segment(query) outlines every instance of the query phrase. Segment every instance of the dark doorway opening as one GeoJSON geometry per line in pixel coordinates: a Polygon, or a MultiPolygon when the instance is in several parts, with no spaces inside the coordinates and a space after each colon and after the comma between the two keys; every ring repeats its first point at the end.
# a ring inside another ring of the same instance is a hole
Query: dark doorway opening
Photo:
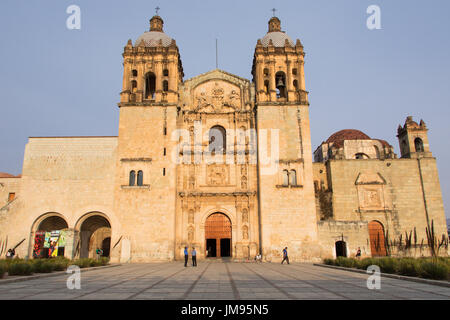
{"type": "Polygon", "coordinates": [[[221,257],[230,257],[231,255],[231,239],[223,238],[221,239],[220,240],[220,253],[221,257]]]}
{"type": "Polygon", "coordinates": [[[338,241],[335,243],[336,253],[336,257],[347,257],[346,243],[343,241],[338,241]]]}
{"type": "Polygon", "coordinates": [[[103,255],[101,256],[108,257],[109,257],[110,253],[110,247],[111,239],[109,236],[102,241],[102,247],[103,255]]]}
{"type": "Polygon", "coordinates": [[[206,248],[208,251],[207,257],[217,257],[216,245],[216,239],[207,239],[206,242],[206,248]]]}

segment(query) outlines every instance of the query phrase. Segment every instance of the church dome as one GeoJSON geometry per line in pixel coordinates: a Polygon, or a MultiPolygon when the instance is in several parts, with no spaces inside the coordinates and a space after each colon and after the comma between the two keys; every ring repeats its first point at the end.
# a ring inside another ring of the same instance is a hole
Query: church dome
{"type": "Polygon", "coordinates": [[[291,38],[285,33],[280,31],[278,32],[270,32],[265,35],[261,40],[261,42],[264,47],[268,47],[271,39],[272,41],[273,46],[278,47],[284,47],[287,39],[289,43],[292,47],[293,46],[295,45],[291,38]]]}
{"type": "Polygon", "coordinates": [[[286,39],[289,42],[290,46],[295,46],[295,43],[293,41],[285,32],[281,31],[281,22],[277,17],[273,17],[268,22],[269,26],[269,30],[267,34],[261,39],[261,43],[263,47],[268,47],[270,43],[271,40],[274,47],[285,47],[286,43],[286,39]]]}
{"type": "Polygon", "coordinates": [[[139,37],[136,41],[135,45],[139,45],[143,40],[146,47],[155,47],[159,45],[160,39],[163,47],[167,47],[171,44],[173,39],[168,36],[163,32],[153,31],[147,31],[139,37]]]}
{"type": "Polygon", "coordinates": [[[163,47],[169,47],[172,42],[174,40],[163,32],[163,22],[162,18],[156,15],[151,18],[150,23],[150,31],[145,32],[135,41],[135,46],[138,46],[143,40],[146,47],[155,47],[159,45],[160,41],[163,47]]]}
{"type": "Polygon", "coordinates": [[[345,140],[370,140],[371,138],[367,135],[361,131],[353,129],[345,129],[332,134],[326,141],[326,143],[334,143],[339,144],[345,140]]]}

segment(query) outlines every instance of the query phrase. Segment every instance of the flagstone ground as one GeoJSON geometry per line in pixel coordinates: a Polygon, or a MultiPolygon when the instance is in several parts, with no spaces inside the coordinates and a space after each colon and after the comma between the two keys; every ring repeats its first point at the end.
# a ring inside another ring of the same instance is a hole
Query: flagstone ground
{"type": "Polygon", "coordinates": [[[286,265],[271,263],[255,264],[257,263],[210,262],[200,261],[198,267],[184,267],[183,262],[136,264],[127,264],[116,267],[96,270],[81,273],[81,289],[69,290],[66,285],[69,275],[62,274],[57,276],[14,283],[0,284],[0,299],[49,299],[53,300],[68,299],[176,299],[234,299],[266,299],[270,300],[279,299],[357,299],[423,299],[450,300],[450,288],[382,277],[380,290],[369,290],[366,284],[368,275],[319,267],[308,264],[293,263],[286,265]]]}

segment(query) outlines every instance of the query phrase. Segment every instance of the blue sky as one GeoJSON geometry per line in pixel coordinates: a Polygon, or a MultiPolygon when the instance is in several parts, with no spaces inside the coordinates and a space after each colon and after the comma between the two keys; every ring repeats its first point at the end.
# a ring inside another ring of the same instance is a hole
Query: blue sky
{"type": "Polygon", "coordinates": [[[215,68],[215,39],[219,38],[219,68],[251,80],[252,56],[257,39],[264,36],[274,6],[285,30],[293,39],[300,38],[306,50],[306,84],[311,104],[310,117],[313,149],[337,130],[352,128],[362,130],[371,137],[387,140],[399,155],[396,130],[409,114],[417,121],[424,119],[428,126],[431,149],[437,160],[447,217],[450,209],[450,151],[448,147],[450,110],[450,18],[450,2],[446,0],[422,1],[350,0],[328,1],[173,1],[39,0],[2,0],[0,6],[0,31],[2,42],[0,70],[1,113],[0,122],[0,171],[18,174],[22,169],[24,149],[28,136],[116,135],[118,131],[118,103],[122,82],[122,51],[128,39],[135,41],[148,27],[157,5],[165,22],[164,31],[176,40],[180,50],[186,79],[215,68]],[[66,29],[67,7],[73,3],[81,8],[81,30],[66,29]],[[373,4],[381,7],[381,30],[367,30],[367,7],[373,4]]]}

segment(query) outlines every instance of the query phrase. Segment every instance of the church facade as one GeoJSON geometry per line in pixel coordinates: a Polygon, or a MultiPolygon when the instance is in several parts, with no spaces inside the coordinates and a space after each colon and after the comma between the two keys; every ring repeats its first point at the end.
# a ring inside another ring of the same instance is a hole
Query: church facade
{"type": "Polygon", "coordinates": [[[118,137],[30,137],[26,146],[22,173],[19,177],[0,173],[0,250],[14,248],[20,257],[35,258],[62,255],[70,258],[94,257],[100,252],[115,262],[164,261],[182,259],[184,247],[196,248],[199,258],[229,257],[239,260],[251,259],[261,252],[264,261],[280,261],[282,249],[287,247],[292,261],[317,261],[326,257],[353,256],[360,247],[363,256],[406,254],[397,241],[416,239],[407,254],[429,255],[427,227],[439,241],[441,253],[447,253],[448,243],[445,215],[435,158],[430,151],[425,122],[418,124],[410,117],[398,129],[401,157],[397,156],[388,142],[371,138],[359,130],[349,129],[336,132],[313,152],[310,135],[308,94],[305,84],[303,47],[300,40],[294,41],[283,31],[279,18],[271,17],[267,34],[256,42],[251,81],[217,69],[185,80],[179,51],[175,41],[163,32],[163,19],[155,15],[150,21],[150,29],[133,42],[129,40],[123,51],[123,89],[120,95],[118,137]]]}

